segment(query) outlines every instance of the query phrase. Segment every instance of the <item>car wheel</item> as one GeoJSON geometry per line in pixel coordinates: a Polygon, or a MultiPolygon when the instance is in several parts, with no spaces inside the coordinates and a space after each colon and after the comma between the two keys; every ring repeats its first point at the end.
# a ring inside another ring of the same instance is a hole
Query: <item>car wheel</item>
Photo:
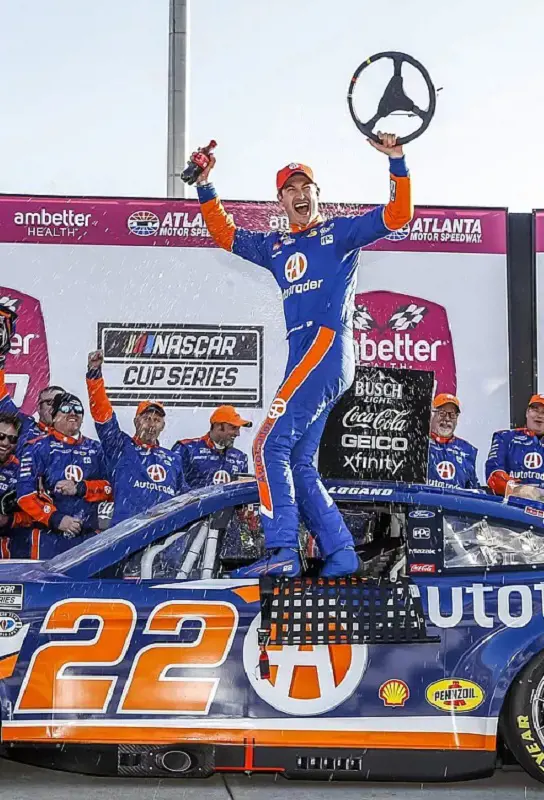
{"type": "Polygon", "coordinates": [[[536,779],[544,783],[544,653],[540,653],[532,659],[515,679],[510,689],[501,722],[502,734],[509,748],[522,768],[536,779]]]}

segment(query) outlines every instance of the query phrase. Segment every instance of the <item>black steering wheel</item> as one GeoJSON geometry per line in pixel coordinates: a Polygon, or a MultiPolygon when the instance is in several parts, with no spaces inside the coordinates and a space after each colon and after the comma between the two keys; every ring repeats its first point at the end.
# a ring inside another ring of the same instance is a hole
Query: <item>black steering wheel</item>
{"type": "Polygon", "coordinates": [[[351,80],[347,96],[349,109],[353,120],[360,131],[375,142],[380,143],[378,136],[373,132],[373,128],[379,120],[395,112],[402,112],[419,117],[422,123],[417,130],[397,140],[397,144],[403,145],[419,137],[427,128],[435,112],[436,106],[436,91],[428,72],[422,64],[408,54],[392,51],[386,51],[374,55],[365,60],[356,70],[351,80]],[[353,92],[358,79],[365,68],[383,58],[391,59],[394,64],[394,73],[387,86],[380,100],[376,114],[368,121],[362,122],[357,115],[353,105],[353,92]],[[402,66],[405,61],[417,69],[424,78],[429,94],[429,104],[426,110],[420,109],[406,94],[403,87],[402,66]]]}

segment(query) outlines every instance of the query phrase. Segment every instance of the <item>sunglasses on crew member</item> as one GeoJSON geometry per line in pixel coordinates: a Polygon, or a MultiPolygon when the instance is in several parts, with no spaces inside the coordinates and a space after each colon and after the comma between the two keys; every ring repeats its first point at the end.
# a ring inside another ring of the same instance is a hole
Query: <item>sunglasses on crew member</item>
{"type": "Polygon", "coordinates": [[[2,432],[0,432],[0,442],[2,442],[6,440],[11,444],[13,445],[17,444],[18,440],[18,435],[14,435],[6,434],[2,432]]]}
{"type": "Polygon", "coordinates": [[[84,411],[82,405],[78,403],[65,403],[60,406],[58,410],[62,413],[67,414],[71,412],[79,415],[83,415],[84,411]]]}

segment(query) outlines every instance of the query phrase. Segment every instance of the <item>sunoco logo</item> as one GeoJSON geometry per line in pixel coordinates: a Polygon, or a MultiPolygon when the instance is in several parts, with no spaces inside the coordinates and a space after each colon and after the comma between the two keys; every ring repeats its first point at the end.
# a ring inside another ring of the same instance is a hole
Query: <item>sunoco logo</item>
{"type": "Polygon", "coordinates": [[[154,211],[144,210],[133,212],[126,221],[129,232],[142,237],[154,236],[169,237],[209,237],[209,233],[204,223],[202,213],[191,210],[170,211],[159,217],[154,211]]]}
{"type": "Polygon", "coordinates": [[[105,353],[105,374],[109,397],[114,405],[132,406],[145,399],[155,398],[167,405],[214,407],[222,403],[244,407],[262,407],[262,372],[263,326],[159,324],[98,323],[98,345],[105,353]]]}

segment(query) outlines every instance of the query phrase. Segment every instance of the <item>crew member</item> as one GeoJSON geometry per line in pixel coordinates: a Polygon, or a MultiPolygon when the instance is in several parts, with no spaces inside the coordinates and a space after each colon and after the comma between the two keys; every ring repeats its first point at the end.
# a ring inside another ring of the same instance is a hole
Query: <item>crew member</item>
{"type": "Polygon", "coordinates": [[[233,406],[223,405],[216,409],[210,417],[210,431],[202,437],[190,439],[178,440],[172,448],[174,452],[179,452],[182,459],[184,475],[190,488],[198,488],[213,484],[228,483],[240,473],[247,473],[248,469],[247,455],[233,446],[236,439],[240,434],[240,427],[251,428],[252,422],[242,418],[233,406]]]}
{"type": "Polygon", "coordinates": [[[11,557],[11,541],[19,535],[19,528],[31,525],[32,521],[26,514],[18,509],[16,498],[16,490],[19,467],[19,461],[15,455],[21,422],[17,415],[0,412],[0,558],[6,559],[11,557]]]}
{"type": "Polygon", "coordinates": [[[434,486],[448,488],[467,488],[474,489],[478,488],[478,481],[476,473],[476,465],[477,449],[468,442],[454,435],[461,411],[459,399],[452,394],[442,393],[434,398],[432,406],[431,427],[427,484],[434,486]]]}
{"type": "Polygon", "coordinates": [[[103,351],[96,351],[89,354],[88,360],[87,383],[91,411],[105,455],[109,474],[114,488],[114,505],[112,525],[117,523],[173,496],[185,493],[189,488],[184,479],[182,462],[179,454],[160,446],[159,437],[165,426],[165,409],[159,401],[143,401],[138,405],[134,421],[135,433],[133,437],[122,431],[107,395],[102,375],[103,351]]]}
{"type": "Polygon", "coordinates": [[[502,495],[506,493],[507,487],[517,495],[531,499],[539,499],[543,495],[536,487],[544,488],[544,444],[542,438],[544,434],[544,394],[535,394],[530,398],[526,414],[526,427],[498,431],[493,434],[491,446],[485,468],[487,483],[495,494],[502,495]]]}
{"type": "Polygon", "coordinates": [[[334,404],[353,382],[354,373],[353,326],[354,298],[359,249],[406,225],[412,217],[410,183],[402,149],[392,134],[379,134],[380,144],[369,142],[390,158],[390,202],[363,215],[324,220],[319,211],[319,190],[310,167],[293,162],[277,172],[276,185],[279,200],[289,218],[289,233],[256,233],[239,228],[225,211],[209,179],[209,174],[215,163],[213,155],[199,178],[198,194],[207,228],[217,245],[271,271],[282,292],[289,348],[285,377],[255,438],[253,451],[267,555],[255,564],[236,573],[238,577],[277,574],[292,578],[300,573],[301,565],[298,547],[299,509],[326,560],[321,575],[331,577],[352,574],[359,566],[351,535],[338,509],[322,485],[314,460],[327,417],[334,404]]]}
{"type": "Polygon", "coordinates": [[[96,533],[98,529],[98,503],[111,498],[112,490],[106,475],[106,465],[100,443],[80,434],[84,411],[81,401],[74,394],[64,393],[54,397],[51,411],[53,425],[49,433],[28,442],[22,455],[17,490],[18,504],[32,519],[37,527],[29,531],[25,542],[22,536],[17,536],[17,544],[24,549],[11,557],[49,558],[78,544],[96,533]]]}

